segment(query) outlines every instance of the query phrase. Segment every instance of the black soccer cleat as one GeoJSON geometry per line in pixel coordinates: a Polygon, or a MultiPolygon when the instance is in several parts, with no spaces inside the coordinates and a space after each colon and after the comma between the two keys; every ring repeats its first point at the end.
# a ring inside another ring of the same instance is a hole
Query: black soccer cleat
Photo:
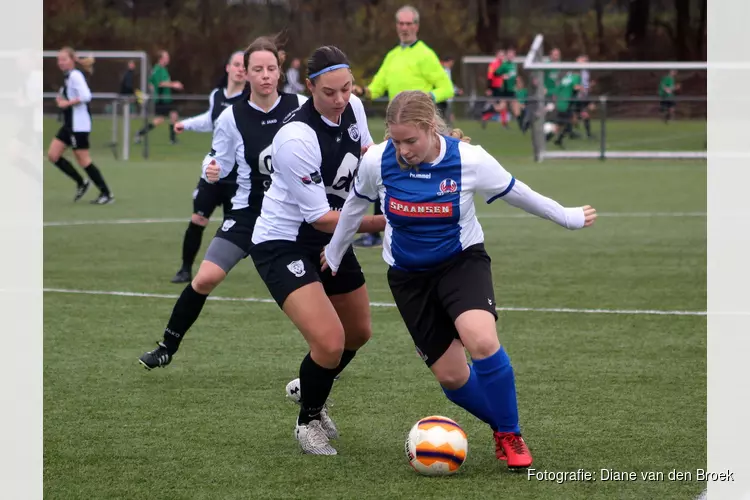
{"type": "Polygon", "coordinates": [[[161,342],[157,342],[158,347],[152,351],[147,352],[140,356],[139,361],[146,369],[150,370],[159,367],[164,367],[171,363],[173,355],[169,353],[165,345],[161,342]]]}
{"type": "Polygon", "coordinates": [[[90,185],[90,181],[89,180],[85,180],[83,184],[79,185],[76,189],[76,193],[74,197],[74,202],[76,202],[80,200],[85,194],[88,190],[90,185]]]}
{"type": "Polygon", "coordinates": [[[171,280],[171,283],[177,283],[175,284],[184,283],[188,283],[192,281],[191,270],[180,269],[171,280]]]}

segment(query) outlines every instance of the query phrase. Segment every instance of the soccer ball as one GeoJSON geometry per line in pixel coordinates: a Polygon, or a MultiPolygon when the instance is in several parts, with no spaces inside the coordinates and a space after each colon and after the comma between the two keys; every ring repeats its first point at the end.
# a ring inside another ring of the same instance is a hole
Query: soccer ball
{"type": "Polygon", "coordinates": [[[441,416],[430,416],[420,420],[411,428],[405,443],[405,453],[410,465],[422,475],[433,476],[450,475],[456,473],[466,459],[468,451],[468,441],[464,431],[454,420],[441,416]]]}
{"type": "Polygon", "coordinates": [[[556,125],[550,122],[545,122],[543,126],[543,131],[545,135],[554,133],[556,130],[556,125]]]}

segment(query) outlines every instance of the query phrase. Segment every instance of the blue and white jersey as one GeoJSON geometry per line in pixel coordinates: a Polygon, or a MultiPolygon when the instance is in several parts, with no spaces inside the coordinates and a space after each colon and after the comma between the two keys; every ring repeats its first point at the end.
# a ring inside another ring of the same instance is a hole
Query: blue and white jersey
{"type": "Polygon", "coordinates": [[[396,149],[390,140],[370,148],[364,156],[357,173],[354,188],[355,195],[373,201],[379,196],[387,222],[383,250],[384,260],[390,265],[403,270],[413,271],[430,269],[449,259],[468,247],[484,241],[484,234],[477,218],[474,203],[474,195],[479,192],[489,203],[507,194],[513,187],[516,179],[480,146],[471,145],[454,138],[440,136],[440,154],[432,163],[420,165],[418,169],[403,170],[397,162],[396,149]]]}

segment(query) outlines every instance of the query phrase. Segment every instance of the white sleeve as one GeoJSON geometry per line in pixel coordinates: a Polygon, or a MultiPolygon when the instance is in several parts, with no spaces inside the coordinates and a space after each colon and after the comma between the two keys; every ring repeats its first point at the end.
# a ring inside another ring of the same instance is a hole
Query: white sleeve
{"type": "Polygon", "coordinates": [[[200,132],[211,132],[213,129],[213,123],[211,119],[213,108],[213,104],[215,93],[221,89],[214,89],[209,97],[209,107],[207,111],[201,114],[182,120],[185,130],[200,132]]]}
{"type": "Polygon", "coordinates": [[[353,189],[341,210],[340,217],[330,242],[325,248],[326,261],[333,272],[337,272],[345,253],[352,242],[371,202],[377,200],[380,181],[378,154],[382,154],[381,148],[372,147],[364,156],[357,170],[353,189]]]}
{"type": "Polygon", "coordinates": [[[584,227],[585,217],[582,207],[570,208],[565,208],[555,201],[536,192],[522,182],[515,180],[509,191],[501,198],[506,202],[531,214],[554,222],[563,227],[570,229],[580,229],[584,227]]]}
{"type": "Polygon", "coordinates": [[[91,101],[92,97],[91,92],[82,73],[78,69],[70,74],[70,87],[72,91],[68,99],[78,98],[81,103],[87,103],[91,101]]]}
{"type": "Polygon", "coordinates": [[[362,146],[366,146],[371,144],[374,142],[370,133],[366,114],[363,103],[360,98],[352,94],[350,97],[350,102],[355,115],[360,133],[360,141],[362,146]]]}
{"type": "Polygon", "coordinates": [[[459,144],[462,152],[462,162],[465,152],[471,155],[471,162],[475,170],[475,191],[483,195],[487,203],[492,203],[495,199],[500,198],[507,194],[512,188],[516,179],[500,165],[494,157],[488,153],[482,147],[478,146],[459,144]]]}
{"type": "Polygon", "coordinates": [[[202,176],[204,180],[209,181],[206,177],[206,169],[212,160],[214,159],[221,169],[220,177],[224,178],[233,170],[236,159],[236,152],[238,145],[242,144],[242,139],[236,126],[233,113],[231,107],[224,110],[217,120],[213,135],[211,151],[203,160],[202,169],[202,176]]]}
{"type": "Polygon", "coordinates": [[[274,171],[284,178],[288,187],[289,193],[296,202],[305,221],[311,225],[330,211],[330,206],[328,201],[325,187],[320,169],[322,158],[314,131],[308,126],[299,122],[294,122],[284,126],[274,138],[272,145],[272,160],[274,171]]]}

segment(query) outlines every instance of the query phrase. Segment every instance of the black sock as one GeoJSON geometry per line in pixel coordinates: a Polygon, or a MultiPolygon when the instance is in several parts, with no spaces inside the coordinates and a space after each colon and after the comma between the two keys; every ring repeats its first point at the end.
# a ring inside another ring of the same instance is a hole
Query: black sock
{"type": "Polygon", "coordinates": [[[183,262],[182,266],[182,270],[191,271],[194,262],[201,245],[202,235],[205,227],[194,223],[191,221],[185,232],[183,244],[182,257],[183,262]]]}
{"type": "Polygon", "coordinates": [[[84,184],[84,180],[83,178],[69,161],[63,157],[61,157],[54,163],[61,171],[72,179],[80,186],[84,184]]]}
{"type": "Polygon", "coordinates": [[[176,132],[175,134],[174,124],[170,124],[169,133],[170,141],[175,141],[176,139],[176,132]]]}
{"type": "Polygon", "coordinates": [[[200,314],[203,307],[208,296],[199,293],[193,289],[192,284],[188,284],[179,297],[174,307],[167,326],[164,332],[164,344],[171,355],[177,350],[184,336],[197,319],[200,314]]]}
{"type": "Polygon", "coordinates": [[[150,131],[156,127],[151,123],[150,122],[147,126],[139,130],[137,133],[138,136],[142,136],[146,134],[150,131]]]}
{"type": "Polygon", "coordinates": [[[302,393],[302,398],[300,411],[298,420],[299,424],[307,424],[312,420],[319,419],[319,415],[324,406],[333,385],[337,368],[329,369],[320,366],[312,359],[309,352],[301,363],[299,375],[300,381],[300,389],[302,393]]]}
{"type": "Polygon", "coordinates": [[[84,169],[91,180],[104,195],[109,195],[110,193],[109,189],[101,173],[97,167],[92,163],[84,169]]]}
{"type": "Polygon", "coordinates": [[[351,361],[355,357],[357,350],[349,350],[345,349],[342,354],[340,362],[337,368],[334,369],[334,377],[338,376],[351,361]]]}
{"type": "Polygon", "coordinates": [[[584,126],[586,131],[587,137],[591,137],[591,131],[590,120],[589,118],[585,118],[584,121],[584,126]]]}

